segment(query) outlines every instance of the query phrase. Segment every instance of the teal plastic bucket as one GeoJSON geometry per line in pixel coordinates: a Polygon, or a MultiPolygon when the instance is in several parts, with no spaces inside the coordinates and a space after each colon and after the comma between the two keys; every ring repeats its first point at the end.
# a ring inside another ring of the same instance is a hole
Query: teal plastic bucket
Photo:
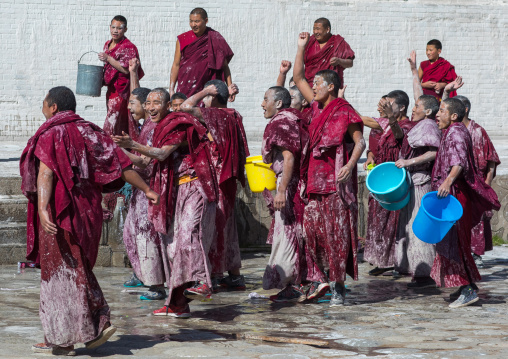
{"type": "Polygon", "coordinates": [[[380,204],[385,209],[393,211],[399,210],[405,206],[406,206],[410,198],[410,181],[404,168],[398,168],[394,162],[385,162],[373,168],[367,176],[366,185],[371,194],[380,204]]]}
{"type": "Polygon", "coordinates": [[[421,206],[413,223],[412,229],[417,238],[426,243],[434,244],[440,242],[450,230],[457,220],[461,218],[463,214],[463,209],[461,204],[453,195],[449,195],[441,199],[437,197],[437,190],[424,195],[421,202],[421,206]]]}
{"type": "Polygon", "coordinates": [[[80,64],[82,57],[89,53],[95,51],[89,51],[81,56],[80,60],[78,62],[78,69],[76,89],[76,94],[94,97],[101,97],[101,89],[103,85],[103,79],[104,67],[102,66],[80,64]]]}

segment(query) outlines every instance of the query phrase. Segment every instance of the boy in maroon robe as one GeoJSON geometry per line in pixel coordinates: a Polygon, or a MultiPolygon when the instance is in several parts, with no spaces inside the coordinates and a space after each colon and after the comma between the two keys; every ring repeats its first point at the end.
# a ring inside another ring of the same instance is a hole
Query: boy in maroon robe
{"type": "Polygon", "coordinates": [[[325,18],[319,18],[314,22],[313,33],[305,50],[305,76],[311,88],[313,85],[313,79],[317,72],[326,69],[335,71],[339,76],[341,87],[344,82],[343,77],[344,69],[352,67],[355,56],[353,51],[343,37],[337,34],[332,36],[331,31],[331,25],[329,20],[325,18]]]}
{"type": "MultiPolygon", "coordinates": [[[[444,89],[447,84],[455,80],[457,76],[453,65],[443,58],[439,57],[442,50],[442,45],[439,40],[433,39],[427,43],[426,53],[428,60],[421,62],[418,72],[424,94],[431,95],[440,100],[444,89]]],[[[457,92],[452,92],[449,97],[454,97],[457,92]]]]}
{"type": "Polygon", "coordinates": [[[270,297],[273,302],[303,301],[307,298],[300,286],[305,262],[303,240],[303,218],[304,202],[300,196],[301,182],[300,170],[301,160],[308,145],[308,133],[305,129],[301,112],[290,107],[292,99],[287,89],[277,86],[269,89],[265,94],[262,106],[265,118],[270,119],[264,131],[262,150],[263,161],[271,164],[277,176],[277,193],[274,199],[271,192],[265,189],[264,196],[273,215],[271,229],[268,235],[267,243],[272,245],[271,255],[263,276],[263,289],[283,289],[279,293],[270,297]]]}
{"type": "Polygon", "coordinates": [[[451,298],[459,297],[448,306],[452,308],[467,306],[479,300],[477,293],[478,287],[475,285],[481,278],[471,253],[472,207],[474,202],[475,211],[499,210],[500,206],[497,196],[493,189],[486,184],[474,165],[473,147],[470,134],[462,122],[466,112],[465,107],[460,100],[452,98],[442,101],[437,115],[439,129],[444,130],[432,174],[432,189],[438,191],[438,197],[443,198],[451,194],[457,198],[463,207],[463,215],[451,229],[442,241],[436,244],[436,257],[432,267],[431,276],[438,286],[453,287],[460,286],[459,290],[451,294],[451,298]]]}
{"type": "Polygon", "coordinates": [[[357,194],[357,162],[365,148],[365,142],[362,135],[361,119],[347,101],[337,97],[341,83],[338,74],[331,70],[322,70],[316,74],[312,89],[305,78],[304,59],[305,48],[309,41],[309,33],[300,33],[297,53],[295,61],[294,78],[296,85],[306,100],[310,103],[313,110],[313,116],[309,129],[310,140],[308,153],[303,164],[303,170],[306,177],[308,202],[304,214],[304,227],[306,238],[307,279],[312,282],[306,299],[312,299],[324,295],[329,287],[332,292],[330,306],[343,305],[345,298],[345,290],[344,283],[347,273],[356,280],[357,276],[357,221],[358,217],[357,194]]]}
{"type": "MultiPolygon", "coordinates": [[[[229,87],[232,83],[231,73],[228,65],[234,55],[230,47],[220,33],[206,26],[208,21],[207,12],[201,8],[196,8],[191,11],[189,18],[189,24],[192,30],[179,35],[177,40],[173,64],[171,69],[169,90],[171,97],[175,92],[175,88],[177,85],[177,90],[189,97],[202,90],[207,82],[213,79],[219,79],[225,81],[229,87]]],[[[234,101],[234,94],[229,100],[234,101]]]]}
{"type": "MultiPolygon", "coordinates": [[[[106,102],[107,100],[107,114],[103,128],[108,135],[118,135],[129,131],[129,120],[127,107],[130,94],[129,77],[129,61],[135,58],[139,60],[139,56],[138,51],[135,45],[127,39],[124,35],[127,30],[127,21],[125,17],[118,15],[112,19],[110,26],[110,32],[112,39],[107,41],[104,46],[104,50],[98,56],[100,60],[104,62],[104,83],[107,87],[106,102]]],[[[140,80],[145,74],[140,66],[137,73],[140,80]]]]}
{"type": "MultiPolygon", "coordinates": [[[[241,260],[235,214],[235,206],[237,186],[237,180],[245,187],[244,167],[249,151],[246,136],[242,121],[242,117],[236,110],[226,108],[230,91],[224,82],[220,80],[212,80],[205,84],[205,89],[192,96],[182,104],[181,110],[191,114],[205,124],[212,139],[213,160],[217,173],[217,179],[219,186],[219,195],[216,216],[217,235],[212,244],[209,253],[212,269],[214,290],[217,290],[219,285],[226,288],[236,290],[245,290],[245,278],[240,274],[241,260]],[[202,100],[205,108],[197,107],[202,100]],[[227,271],[229,277],[224,277],[223,273],[227,271]]],[[[237,85],[232,85],[235,89],[237,85]]]]}
{"type": "Polygon", "coordinates": [[[161,192],[161,205],[148,207],[149,217],[158,232],[162,234],[162,248],[169,295],[163,308],[153,311],[154,315],[170,316],[187,319],[190,315],[189,301],[196,298],[207,299],[211,297],[211,266],[208,256],[215,229],[215,214],[217,195],[217,179],[211,156],[211,151],[206,128],[195,118],[183,112],[170,113],[170,97],[168,91],[158,87],[149,94],[145,106],[150,115],[151,121],[158,123],[154,133],[152,146],[143,145],[132,140],[128,135],[114,136],[115,142],[125,148],[129,148],[145,156],[156,160],[150,184],[161,192]]]}
{"type": "Polygon", "coordinates": [[[57,355],[75,355],[74,344],[85,343],[88,348],[94,348],[106,342],[117,329],[110,324],[110,311],[97,280],[92,271],[98,252],[103,217],[101,203],[103,191],[119,189],[125,180],[141,190],[151,202],[158,203],[158,197],[131,168],[131,162],[100,128],[75,114],[76,102],[73,92],[65,87],[56,87],[49,91],[43,103],[43,113],[47,120],[28,142],[20,161],[20,171],[22,179],[22,191],[28,199],[27,222],[27,259],[40,262],[41,268],[40,315],[46,341],[32,346],[32,351],[57,355]]]}

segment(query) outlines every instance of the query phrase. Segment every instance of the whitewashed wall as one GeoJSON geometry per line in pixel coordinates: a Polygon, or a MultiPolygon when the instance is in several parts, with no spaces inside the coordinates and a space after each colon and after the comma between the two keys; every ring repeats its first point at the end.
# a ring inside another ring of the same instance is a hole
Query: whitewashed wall
{"type": "MultiPolygon", "coordinates": [[[[275,83],[281,58],[294,60],[298,32],[311,31],[313,22],[317,17],[328,17],[332,23],[332,31],[343,35],[357,54],[354,67],[345,71],[345,80],[348,85],[347,99],[362,113],[375,115],[378,98],[392,89],[403,89],[412,97],[411,76],[406,59],[411,49],[417,49],[418,61],[425,60],[425,43],[432,38],[441,39],[444,45],[443,56],[456,66],[456,72],[464,77],[466,84],[460,92],[470,98],[472,103],[472,117],[485,126],[491,135],[508,135],[508,85],[508,1],[393,0],[388,1],[240,0],[195,1],[87,0],[0,0],[0,80],[0,139],[20,139],[32,135],[42,122],[41,103],[48,89],[59,84],[75,89],[78,57],[88,50],[100,51],[109,34],[109,22],[114,15],[123,14],[129,20],[127,36],[137,45],[146,75],[140,84],[147,87],[167,86],[177,35],[188,30],[188,14],[193,7],[204,6],[209,13],[209,25],[222,33],[235,53],[231,66],[233,77],[241,92],[234,105],[245,118],[245,126],[250,140],[259,141],[265,123],[260,106],[264,91],[275,83]]],[[[78,96],[78,114],[102,126],[106,112],[104,90],[102,99],[78,96]]],[[[96,57],[88,54],[87,63],[96,63],[96,57]]]]}

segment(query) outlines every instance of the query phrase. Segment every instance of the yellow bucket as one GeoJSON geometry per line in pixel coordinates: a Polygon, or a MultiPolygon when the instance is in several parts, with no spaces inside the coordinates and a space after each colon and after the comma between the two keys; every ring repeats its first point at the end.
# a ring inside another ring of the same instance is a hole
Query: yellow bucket
{"type": "Polygon", "coordinates": [[[249,186],[252,192],[256,193],[263,192],[266,187],[269,190],[276,190],[276,176],[274,171],[270,168],[271,164],[265,164],[262,159],[262,156],[251,156],[246,159],[246,163],[245,167],[249,186]]]}

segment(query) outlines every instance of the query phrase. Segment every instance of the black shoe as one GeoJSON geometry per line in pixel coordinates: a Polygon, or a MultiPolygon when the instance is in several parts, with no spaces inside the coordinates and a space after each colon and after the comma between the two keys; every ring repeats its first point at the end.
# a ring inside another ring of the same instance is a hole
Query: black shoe
{"type": "Polygon", "coordinates": [[[472,255],[476,265],[478,269],[482,269],[485,268],[485,265],[483,261],[481,256],[473,253],[472,255]]]}
{"type": "Polygon", "coordinates": [[[411,289],[433,288],[437,287],[436,286],[436,284],[433,279],[429,277],[430,278],[415,278],[413,282],[407,284],[407,287],[411,289]]]}
{"type": "Polygon", "coordinates": [[[388,271],[390,271],[394,270],[394,267],[391,267],[383,268],[376,267],[370,271],[369,272],[368,274],[372,276],[378,276],[388,271]]]}
{"type": "Polygon", "coordinates": [[[456,300],[450,304],[449,305],[450,308],[458,308],[470,305],[478,301],[479,299],[477,292],[471,285],[467,285],[462,287],[461,293],[457,300],[456,300]]]}
{"type": "Polygon", "coordinates": [[[220,286],[228,289],[229,290],[237,290],[239,291],[246,290],[245,279],[243,275],[230,275],[226,277],[223,277],[219,282],[220,286]]]}
{"type": "Polygon", "coordinates": [[[330,300],[330,307],[340,306],[344,305],[346,293],[346,288],[342,285],[340,283],[334,282],[330,282],[331,299],[330,300]]]}
{"type": "MultiPolygon", "coordinates": [[[[449,295],[450,300],[452,300],[454,301],[460,297],[462,290],[465,286],[461,286],[455,291],[449,295]]],[[[480,289],[476,286],[477,285],[473,283],[472,282],[471,287],[478,292],[479,290],[480,289]]]]}

